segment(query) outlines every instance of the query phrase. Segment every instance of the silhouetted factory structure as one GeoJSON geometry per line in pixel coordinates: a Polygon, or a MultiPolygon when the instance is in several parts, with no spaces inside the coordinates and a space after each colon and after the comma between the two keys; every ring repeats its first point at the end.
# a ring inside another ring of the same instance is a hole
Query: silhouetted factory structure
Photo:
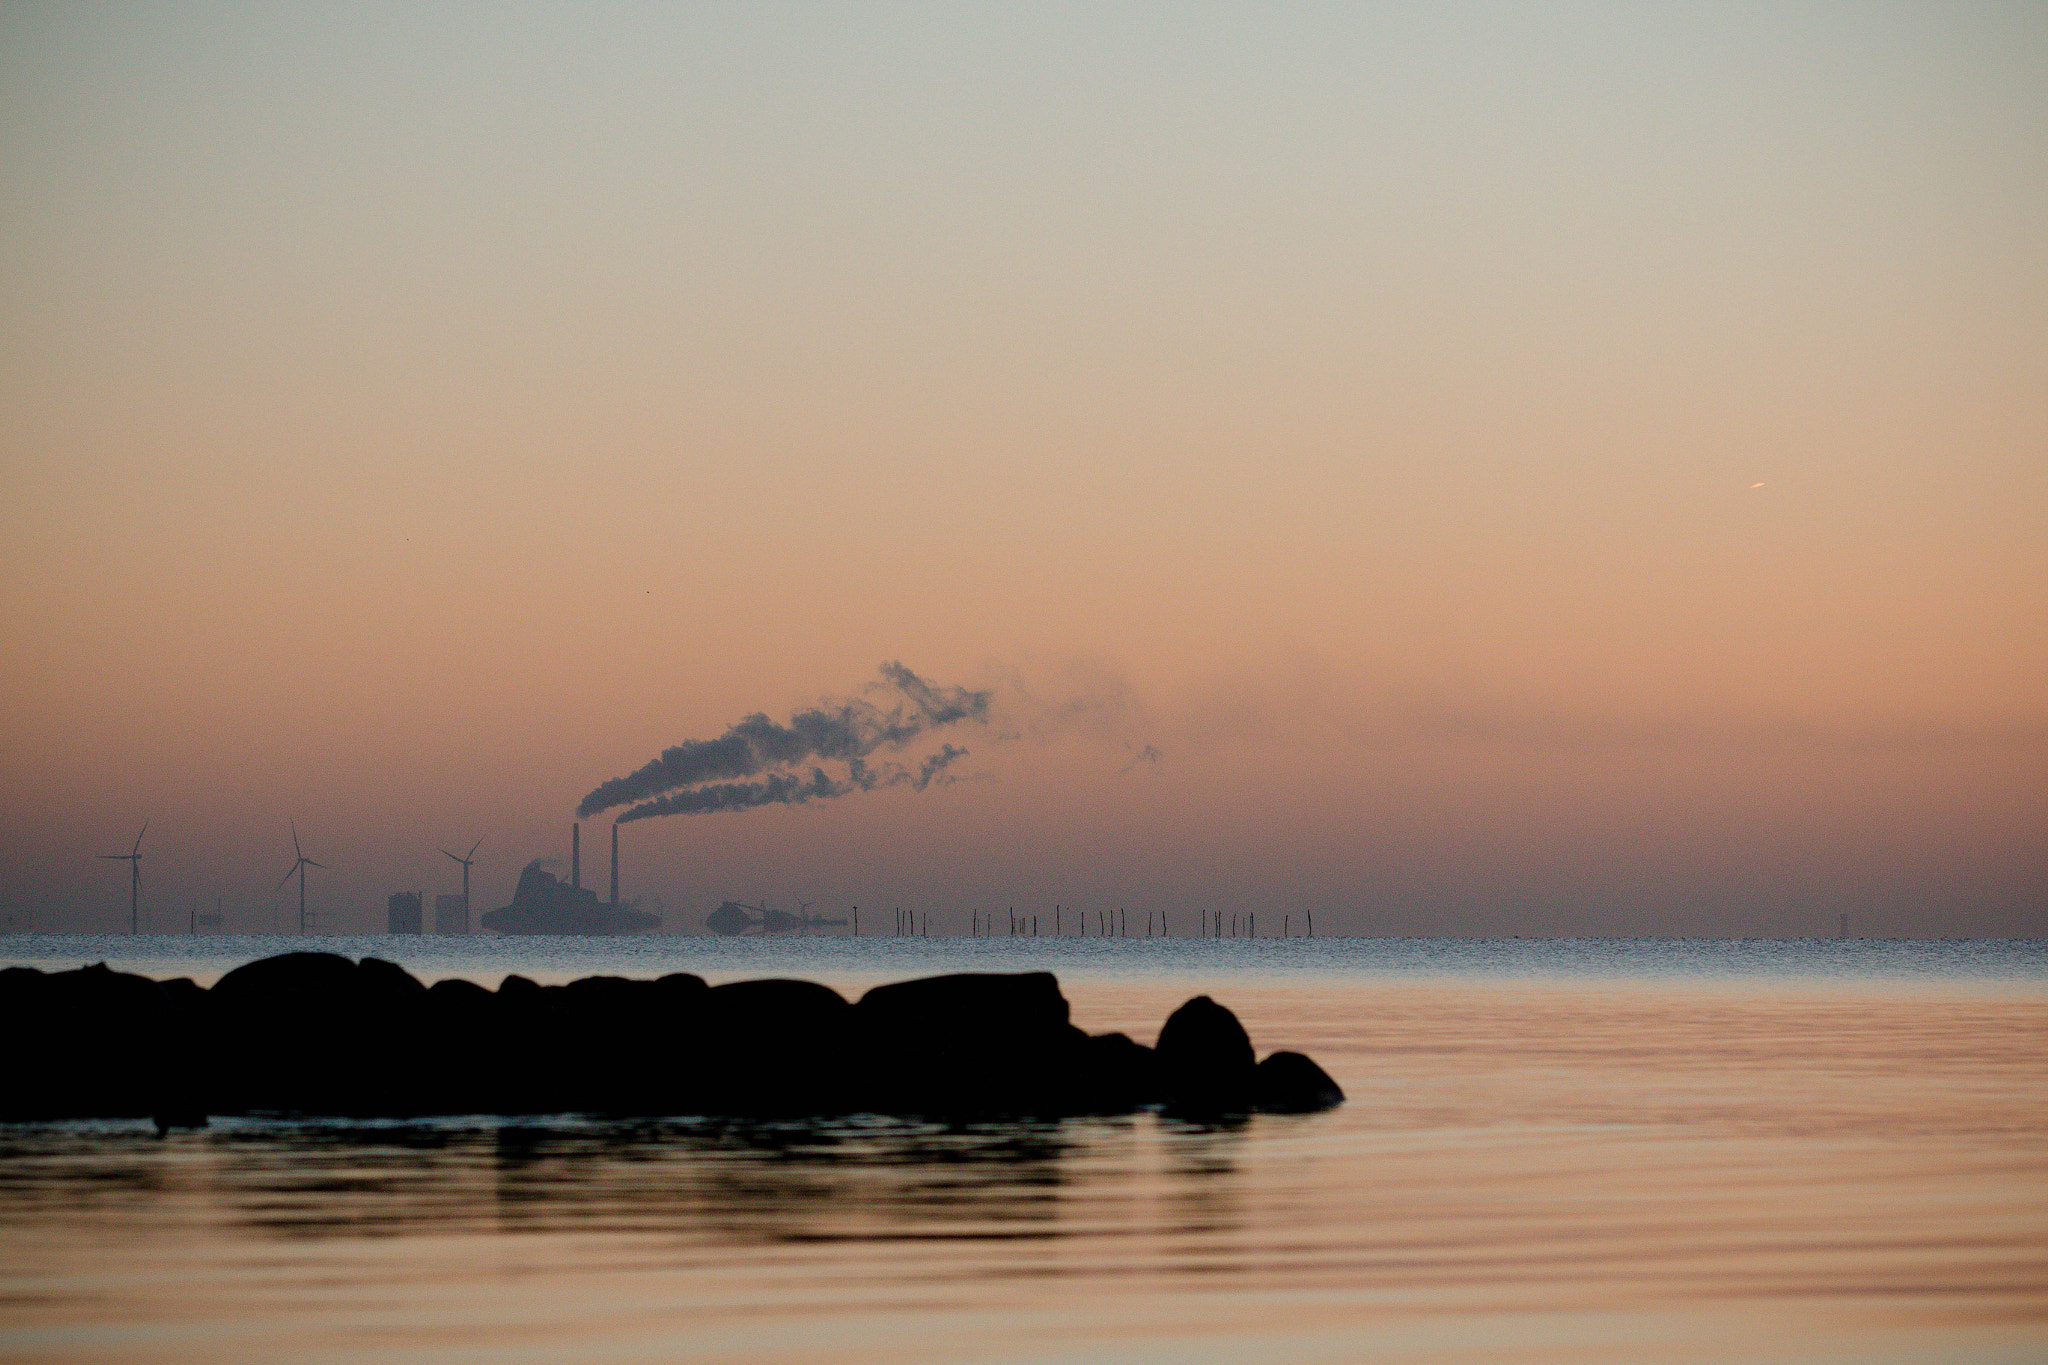
{"type": "Polygon", "coordinates": [[[388,933],[394,935],[419,935],[422,931],[422,898],[419,892],[397,892],[388,897],[388,933]]]}
{"type": "Polygon", "coordinates": [[[618,900],[618,828],[612,827],[611,900],[602,902],[595,891],[582,887],[580,824],[572,824],[570,880],[565,885],[536,860],[523,868],[512,904],[480,916],[481,927],[505,934],[610,936],[639,933],[659,927],[661,918],[618,900]]]}

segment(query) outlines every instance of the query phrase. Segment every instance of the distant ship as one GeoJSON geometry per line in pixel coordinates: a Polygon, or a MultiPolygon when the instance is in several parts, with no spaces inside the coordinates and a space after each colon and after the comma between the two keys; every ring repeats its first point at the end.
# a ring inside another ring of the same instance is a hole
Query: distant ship
{"type": "Polygon", "coordinates": [[[749,934],[765,935],[819,927],[843,926],[848,922],[844,918],[832,919],[807,915],[808,903],[799,903],[801,912],[794,914],[728,900],[706,918],[705,925],[720,935],[733,936],[749,934]]]}
{"type": "Polygon", "coordinates": [[[661,917],[639,910],[636,903],[605,902],[592,890],[564,883],[544,869],[538,859],[523,869],[512,904],[481,915],[482,927],[505,935],[620,935],[641,933],[661,926],[661,917]]]}

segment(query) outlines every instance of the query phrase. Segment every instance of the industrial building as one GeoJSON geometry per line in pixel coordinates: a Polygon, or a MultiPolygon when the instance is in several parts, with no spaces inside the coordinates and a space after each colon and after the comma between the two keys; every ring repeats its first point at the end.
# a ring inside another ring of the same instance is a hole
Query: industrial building
{"type": "Polygon", "coordinates": [[[388,933],[394,935],[421,935],[423,922],[421,893],[416,892],[397,892],[388,897],[388,933]]]}

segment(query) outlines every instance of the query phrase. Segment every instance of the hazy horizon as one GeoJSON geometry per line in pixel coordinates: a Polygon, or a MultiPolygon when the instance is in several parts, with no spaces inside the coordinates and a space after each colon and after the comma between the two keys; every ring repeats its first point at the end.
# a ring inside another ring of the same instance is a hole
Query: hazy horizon
{"type": "MultiPolygon", "coordinates": [[[[673,746],[861,692],[885,661],[991,697],[990,715],[876,754],[909,765],[953,742],[941,777],[774,808],[641,819],[622,828],[623,886],[691,933],[722,899],[926,909],[957,924],[975,906],[1315,912],[1327,933],[1829,935],[2034,935],[2048,931],[2048,16],[2026,4],[1859,7],[1164,7],[106,6],[16,4],[0,15],[5,573],[0,575],[0,928],[125,929],[129,846],[147,821],[142,900],[162,932],[222,900],[232,928],[265,928],[299,827],[324,928],[378,930],[389,892],[459,890],[458,853],[480,837],[474,910],[502,906],[530,858],[565,857],[577,803],[673,746]]],[[[585,883],[603,888],[610,812],[585,822],[585,883]]]]}

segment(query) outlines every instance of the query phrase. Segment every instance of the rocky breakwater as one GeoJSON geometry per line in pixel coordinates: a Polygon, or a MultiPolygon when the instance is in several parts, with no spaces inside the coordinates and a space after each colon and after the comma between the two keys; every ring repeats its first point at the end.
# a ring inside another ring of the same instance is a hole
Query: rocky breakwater
{"type": "Polygon", "coordinates": [[[496,991],[460,979],[425,985],[389,961],[295,952],[237,967],[208,991],[185,979],[161,982],[96,966],[54,974],[23,967],[0,971],[0,1026],[14,1043],[10,1074],[0,1082],[0,1121],[148,1117],[161,1128],[204,1125],[208,1116],[267,1114],[374,1118],[462,1114],[789,1117],[874,1113],[964,1118],[1042,1117],[1127,1112],[1152,1106],[1192,1116],[1323,1109],[1343,1101],[1341,1089],[1309,1058],[1281,1051],[1259,1060],[1236,1016],[1204,995],[1175,1010],[1150,1048],[1120,1033],[1090,1035],[1072,1024],[1056,978],[1048,973],[946,975],[874,987],[854,1003],[819,983],[774,979],[716,985],[682,972],[647,981],[600,975],[553,987],[510,975],[496,991]]]}

